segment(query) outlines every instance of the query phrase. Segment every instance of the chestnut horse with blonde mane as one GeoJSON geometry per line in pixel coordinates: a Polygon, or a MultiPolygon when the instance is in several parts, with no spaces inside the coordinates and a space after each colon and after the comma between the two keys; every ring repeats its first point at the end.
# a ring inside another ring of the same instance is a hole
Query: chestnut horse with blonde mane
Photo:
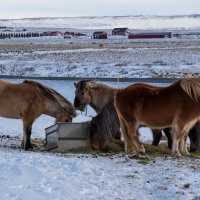
{"type": "Polygon", "coordinates": [[[143,145],[140,141],[137,134],[138,128],[141,126],[147,126],[154,129],[161,129],[170,127],[172,132],[172,140],[173,138],[172,151],[173,155],[181,156],[181,152],[184,155],[189,155],[186,142],[188,135],[189,130],[191,129],[198,120],[200,116],[200,78],[185,78],[177,81],[173,84],[169,86],[165,87],[152,87],[146,84],[134,84],[130,86],[123,89],[118,89],[116,92],[114,102],[116,110],[118,114],[121,129],[124,137],[125,143],[125,149],[126,153],[135,154],[139,152],[145,153],[145,150],[143,145]],[[180,153],[179,151],[179,145],[180,143],[180,153]]]}
{"type": "Polygon", "coordinates": [[[72,118],[76,116],[76,112],[71,103],[61,95],[57,92],[51,88],[45,86],[38,82],[25,80],[24,82],[17,84],[11,83],[1,80],[0,81],[0,116],[8,118],[18,119],[22,119],[23,125],[23,140],[20,146],[26,150],[33,148],[31,142],[31,131],[34,120],[43,114],[48,115],[55,118],[57,122],[63,121],[64,122],[72,122],[72,118]]]}

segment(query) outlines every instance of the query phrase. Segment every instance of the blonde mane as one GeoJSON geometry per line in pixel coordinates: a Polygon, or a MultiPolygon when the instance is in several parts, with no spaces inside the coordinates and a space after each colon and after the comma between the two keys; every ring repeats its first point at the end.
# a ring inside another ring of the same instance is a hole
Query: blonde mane
{"type": "Polygon", "coordinates": [[[181,88],[193,99],[197,102],[200,100],[200,78],[185,78],[181,80],[180,83],[181,88]]]}
{"type": "Polygon", "coordinates": [[[53,101],[58,102],[61,106],[61,107],[65,109],[75,117],[76,116],[76,112],[75,114],[72,104],[65,98],[53,89],[45,86],[40,83],[33,81],[28,80],[24,80],[23,84],[24,83],[26,83],[31,85],[35,87],[41,94],[47,98],[48,98],[53,101]]]}
{"type": "Polygon", "coordinates": [[[101,90],[107,89],[116,90],[116,89],[112,87],[105,84],[100,83],[96,82],[94,82],[90,81],[92,82],[87,82],[87,86],[88,84],[89,88],[96,89],[103,89],[101,90]]]}

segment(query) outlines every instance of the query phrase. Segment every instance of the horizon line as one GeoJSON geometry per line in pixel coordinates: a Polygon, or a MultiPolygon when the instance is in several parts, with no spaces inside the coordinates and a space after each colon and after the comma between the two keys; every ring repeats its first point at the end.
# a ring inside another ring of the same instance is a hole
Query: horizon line
{"type": "Polygon", "coordinates": [[[32,17],[16,18],[0,18],[0,20],[19,20],[36,19],[45,19],[62,18],[93,18],[110,17],[138,17],[144,16],[148,17],[146,16],[153,17],[179,17],[183,16],[194,17],[200,17],[200,14],[182,14],[174,15],[176,14],[172,15],[158,15],[147,14],[143,15],[105,15],[99,16],[101,15],[95,16],[77,16],[69,17],[71,16],[65,17],[67,16],[59,17],[32,17]]]}

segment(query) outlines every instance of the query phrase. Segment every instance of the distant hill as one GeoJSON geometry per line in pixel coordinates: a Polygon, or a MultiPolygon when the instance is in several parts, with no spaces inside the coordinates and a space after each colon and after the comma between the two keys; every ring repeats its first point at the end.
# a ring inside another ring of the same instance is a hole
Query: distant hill
{"type": "Polygon", "coordinates": [[[183,30],[200,29],[200,14],[194,14],[195,15],[160,16],[142,16],[144,15],[136,16],[118,16],[86,17],[73,17],[51,18],[35,18],[13,19],[0,19],[0,26],[27,28],[65,28],[88,29],[111,29],[115,27],[127,27],[131,29],[148,30],[164,29],[169,30],[178,29],[183,30]]]}

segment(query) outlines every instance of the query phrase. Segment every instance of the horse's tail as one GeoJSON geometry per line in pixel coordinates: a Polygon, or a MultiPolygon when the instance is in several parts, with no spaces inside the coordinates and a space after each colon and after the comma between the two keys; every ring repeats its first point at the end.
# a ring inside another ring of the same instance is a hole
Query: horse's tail
{"type": "Polygon", "coordinates": [[[189,95],[189,97],[197,102],[199,102],[200,100],[200,78],[183,78],[185,79],[181,79],[180,84],[181,88],[189,95]]]}
{"type": "Polygon", "coordinates": [[[123,134],[128,135],[128,131],[125,121],[123,114],[121,111],[124,106],[127,106],[123,103],[125,102],[121,99],[123,99],[121,96],[121,91],[123,91],[123,89],[119,89],[117,90],[116,90],[114,98],[114,104],[118,117],[120,125],[121,131],[123,134]]]}

